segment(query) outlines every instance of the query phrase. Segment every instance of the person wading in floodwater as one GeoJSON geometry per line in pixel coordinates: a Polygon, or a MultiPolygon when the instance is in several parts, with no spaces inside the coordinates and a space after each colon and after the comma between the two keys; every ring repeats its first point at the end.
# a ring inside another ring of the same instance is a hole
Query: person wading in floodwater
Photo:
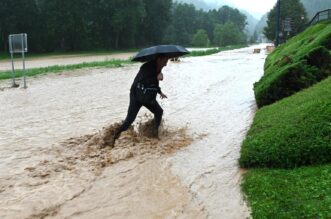
{"type": "Polygon", "coordinates": [[[134,80],[130,90],[130,101],[127,116],[122,124],[115,132],[111,139],[105,139],[105,145],[114,146],[115,142],[120,136],[121,132],[122,132],[128,129],[134,121],[141,107],[144,106],[151,111],[154,115],[154,119],[153,130],[150,131],[154,137],[158,137],[158,129],[162,119],[163,111],[156,99],[158,93],[162,99],[167,97],[161,90],[159,86],[159,81],[163,79],[162,69],[166,66],[169,58],[165,56],[158,56],[155,60],[149,61],[142,65],[139,71],[134,80]]]}

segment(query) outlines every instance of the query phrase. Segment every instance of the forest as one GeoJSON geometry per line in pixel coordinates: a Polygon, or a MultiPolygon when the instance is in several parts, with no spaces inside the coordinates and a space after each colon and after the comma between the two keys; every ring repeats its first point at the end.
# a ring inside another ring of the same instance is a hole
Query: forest
{"type": "Polygon", "coordinates": [[[68,51],[109,50],[128,49],[160,44],[178,44],[186,46],[223,46],[246,43],[247,38],[243,32],[246,25],[246,16],[236,9],[226,6],[216,9],[205,11],[198,9],[191,4],[180,3],[170,0],[157,1],[153,0],[87,0],[83,1],[77,0],[0,0],[0,52],[8,52],[8,34],[27,33],[29,51],[41,53],[45,52],[68,51]]]}

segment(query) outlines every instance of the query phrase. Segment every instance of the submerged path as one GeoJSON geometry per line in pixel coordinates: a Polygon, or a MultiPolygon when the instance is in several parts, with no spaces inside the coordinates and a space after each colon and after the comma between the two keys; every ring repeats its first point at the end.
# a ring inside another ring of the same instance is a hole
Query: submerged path
{"type": "MultiPolygon", "coordinates": [[[[0,157],[0,218],[181,218],[245,218],[250,215],[240,190],[241,171],[237,162],[239,156],[240,146],[251,123],[256,109],[253,92],[253,83],[262,76],[265,57],[264,50],[259,54],[252,54],[254,47],[266,48],[264,44],[252,47],[219,53],[211,56],[186,58],[178,63],[169,63],[164,70],[164,80],[161,84],[162,89],[170,99],[160,101],[164,111],[164,126],[167,130],[160,141],[140,140],[128,134],[123,136],[113,150],[101,151],[96,148],[89,152],[80,144],[84,136],[96,133],[103,127],[122,120],[126,115],[130,85],[139,68],[139,64],[116,69],[83,69],[57,75],[52,75],[29,78],[28,89],[6,89],[0,92],[0,157]],[[187,134],[180,134],[184,130],[187,134]]],[[[138,120],[144,120],[147,110],[143,110],[139,113],[138,120]]],[[[8,81],[2,81],[0,87],[8,81]]]]}
{"type": "MultiPolygon", "coordinates": [[[[89,54],[83,55],[56,55],[41,57],[34,57],[30,58],[27,53],[27,58],[25,61],[25,65],[26,69],[35,68],[45,67],[57,65],[66,65],[79,64],[84,62],[88,63],[89,62],[97,62],[110,60],[115,59],[121,59],[125,60],[130,58],[136,54],[133,52],[123,52],[121,53],[108,54],[96,55],[89,54]]],[[[0,71],[11,71],[12,67],[10,57],[8,54],[8,59],[0,61],[0,71]]],[[[15,69],[23,69],[22,59],[20,58],[14,58],[15,65],[15,69]]]]}

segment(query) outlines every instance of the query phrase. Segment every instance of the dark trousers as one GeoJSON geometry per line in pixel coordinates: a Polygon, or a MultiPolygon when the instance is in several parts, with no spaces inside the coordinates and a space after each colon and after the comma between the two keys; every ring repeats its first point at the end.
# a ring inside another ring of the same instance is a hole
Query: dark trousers
{"type": "Polygon", "coordinates": [[[134,121],[141,107],[144,106],[151,111],[154,115],[154,120],[156,128],[158,128],[161,122],[162,117],[163,113],[163,110],[160,106],[156,100],[156,99],[152,101],[148,104],[143,104],[138,101],[137,100],[133,91],[131,91],[130,94],[130,102],[128,110],[127,116],[123,123],[119,129],[117,135],[119,136],[121,132],[127,130],[134,121]]]}

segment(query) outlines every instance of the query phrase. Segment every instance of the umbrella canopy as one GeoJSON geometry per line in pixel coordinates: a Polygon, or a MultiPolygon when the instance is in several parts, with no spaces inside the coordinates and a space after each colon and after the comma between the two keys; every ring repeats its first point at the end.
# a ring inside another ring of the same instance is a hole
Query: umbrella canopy
{"type": "Polygon", "coordinates": [[[182,46],[174,45],[157,45],[159,46],[155,46],[143,49],[139,52],[137,54],[133,59],[133,61],[145,62],[150,61],[155,59],[159,56],[165,56],[169,58],[178,57],[189,53],[189,51],[183,47],[182,46]]]}

